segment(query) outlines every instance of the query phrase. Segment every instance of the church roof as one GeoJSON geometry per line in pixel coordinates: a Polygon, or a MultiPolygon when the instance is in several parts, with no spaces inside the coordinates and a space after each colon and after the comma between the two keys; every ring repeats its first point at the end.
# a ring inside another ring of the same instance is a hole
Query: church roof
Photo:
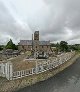
{"type": "Polygon", "coordinates": [[[32,45],[32,40],[20,40],[19,45],[32,45]]]}
{"type": "MultiPolygon", "coordinates": [[[[17,44],[20,45],[32,45],[32,41],[33,40],[19,40],[21,41],[17,44]]],[[[39,41],[39,45],[50,45],[50,41],[39,41]]],[[[34,44],[36,42],[34,41],[33,41],[34,44]]]]}
{"type": "Polygon", "coordinates": [[[50,41],[39,41],[39,44],[42,45],[50,45],[50,41]]]}

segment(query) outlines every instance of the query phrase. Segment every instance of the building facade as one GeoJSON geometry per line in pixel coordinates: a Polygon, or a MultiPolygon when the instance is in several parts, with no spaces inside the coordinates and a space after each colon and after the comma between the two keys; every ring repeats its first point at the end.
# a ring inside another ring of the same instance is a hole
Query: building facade
{"type": "Polygon", "coordinates": [[[39,31],[35,31],[34,34],[34,39],[32,35],[32,40],[20,40],[20,42],[18,44],[18,50],[20,51],[24,51],[24,52],[28,51],[32,51],[32,50],[36,52],[36,51],[41,52],[48,52],[48,54],[51,50],[50,43],[50,41],[40,41],[39,38],[39,31]]]}

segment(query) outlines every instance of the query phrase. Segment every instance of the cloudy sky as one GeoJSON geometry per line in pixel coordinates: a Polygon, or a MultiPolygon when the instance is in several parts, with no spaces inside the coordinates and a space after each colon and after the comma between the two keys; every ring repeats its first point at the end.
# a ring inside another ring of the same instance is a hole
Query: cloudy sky
{"type": "Polygon", "coordinates": [[[16,44],[18,43],[20,39],[31,39],[32,33],[37,30],[41,31],[40,32],[40,40],[50,40],[51,42],[55,42],[63,40],[68,41],[68,43],[72,44],[76,43],[80,43],[80,0],[0,0],[0,44],[6,44],[7,42],[11,38],[16,44]]]}

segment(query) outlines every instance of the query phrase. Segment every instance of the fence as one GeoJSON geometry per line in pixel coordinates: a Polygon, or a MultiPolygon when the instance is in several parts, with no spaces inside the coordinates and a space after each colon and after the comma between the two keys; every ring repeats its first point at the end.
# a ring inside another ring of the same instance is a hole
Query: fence
{"type": "Polygon", "coordinates": [[[38,60],[34,61],[36,62],[36,67],[30,69],[24,70],[13,72],[13,79],[12,77],[13,81],[15,79],[21,78],[27,76],[34,75],[32,74],[37,74],[47,71],[51,69],[54,69],[66,62],[70,59],[75,55],[75,52],[67,52],[69,53],[64,53],[62,54],[57,56],[56,58],[48,60],[45,60],[43,61],[47,63],[43,64],[38,64],[38,60]]]}

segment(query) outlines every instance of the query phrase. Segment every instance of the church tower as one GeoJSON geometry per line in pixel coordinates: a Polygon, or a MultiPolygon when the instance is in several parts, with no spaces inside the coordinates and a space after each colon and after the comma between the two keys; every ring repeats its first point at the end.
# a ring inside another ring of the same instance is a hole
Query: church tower
{"type": "Polygon", "coordinates": [[[39,31],[35,31],[34,34],[34,40],[40,41],[39,40],[39,31]]]}
{"type": "Polygon", "coordinates": [[[37,52],[39,52],[39,31],[35,31],[34,34],[34,45],[33,48],[34,46],[34,51],[37,52]]]}

